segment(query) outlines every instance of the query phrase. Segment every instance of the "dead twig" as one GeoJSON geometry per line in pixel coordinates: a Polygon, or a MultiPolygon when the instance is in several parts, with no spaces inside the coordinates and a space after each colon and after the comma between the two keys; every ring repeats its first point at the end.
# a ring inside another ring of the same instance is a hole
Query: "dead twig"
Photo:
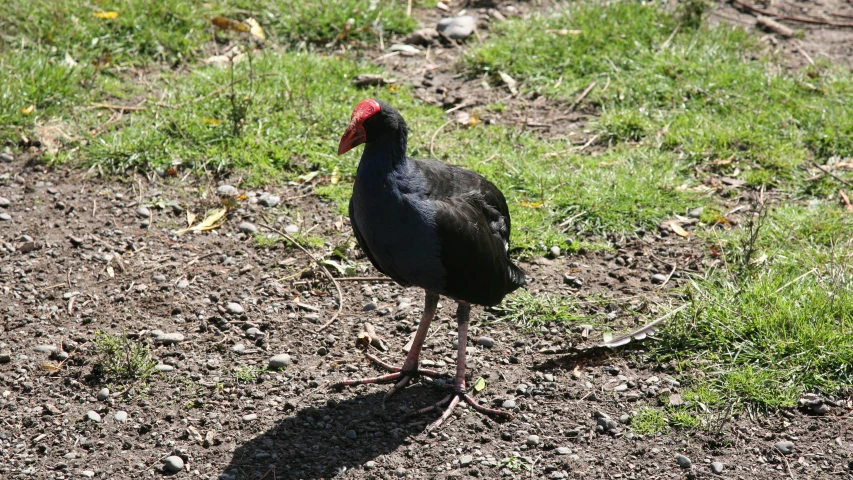
{"type": "Polygon", "coordinates": [[[741,6],[749,11],[763,15],[804,23],[820,25],[825,25],[844,28],[853,28],[853,23],[845,23],[833,22],[812,18],[788,15],[773,12],[759,8],[741,0],[729,0],[733,3],[741,6]]]}
{"type": "Polygon", "coordinates": [[[818,164],[812,160],[812,164],[821,171],[826,174],[829,175],[838,181],[845,185],[849,186],[853,186],[850,182],[841,178],[837,176],[833,173],[825,169],[818,164]]]}
{"type": "Polygon", "coordinates": [[[321,261],[316,258],[313,254],[300,244],[292,237],[286,233],[266,223],[260,223],[260,225],[268,230],[278,234],[289,241],[309,257],[316,264],[317,264],[334,285],[337,292],[339,301],[337,310],[330,320],[321,326],[317,331],[318,332],[322,331],[334,322],[339,316],[342,311],[343,305],[343,294],[339,283],[336,279],[321,261]]]}
{"type": "Polygon", "coordinates": [[[675,272],[677,268],[677,264],[672,264],[671,267],[672,268],[670,272],[666,278],[661,284],[659,288],[661,288],[661,289],[666,286],[666,285],[672,277],[675,272]]]}
{"type": "Polygon", "coordinates": [[[133,111],[146,110],[148,107],[140,106],[130,106],[116,105],[101,103],[97,103],[99,104],[94,104],[89,107],[91,109],[107,109],[115,111],[122,111],[120,112],[129,111],[133,111]]]}
{"type": "Polygon", "coordinates": [[[815,66],[815,63],[808,53],[803,49],[798,40],[794,39],[792,43],[796,50],[808,61],[810,65],[815,66]]]}
{"type": "Polygon", "coordinates": [[[429,152],[431,157],[434,157],[434,143],[435,139],[440,131],[445,127],[453,123],[455,121],[453,120],[449,120],[436,129],[431,138],[429,146],[429,152]]]}
{"type": "Polygon", "coordinates": [[[353,281],[355,282],[370,281],[393,282],[392,278],[384,277],[377,276],[375,277],[338,277],[337,280],[340,281],[353,281]]]}
{"type": "Polygon", "coordinates": [[[770,18],[765,16],[758,16],[756,19],[756,23],[762,27],[768,30],[772,31],[781,35],[785,37],[792,37],[794,34],[794,30],[786,26],[781,24],[770,18]]]}
{"type": "Polygon", "coordinates": [[[597,86],[597,81],[593,81],[568,108],[569,111],[574,111],[575,107],[597,86]]]}
{"type": "Polygon", "coordinates": [[[850,212],[853,213],[853,204],[852,206],[850,200],[844,190],[839,190],[839,193],[846,205],[846,209],[850,212]]]}
{"type": "Polygon", "coordinates": [[[789,286],[795,283],[809,275],[817,271],[818,269],[814,268],[788,282],[782,286],[776,289],[773,293],[773,296],[789,286]]]}

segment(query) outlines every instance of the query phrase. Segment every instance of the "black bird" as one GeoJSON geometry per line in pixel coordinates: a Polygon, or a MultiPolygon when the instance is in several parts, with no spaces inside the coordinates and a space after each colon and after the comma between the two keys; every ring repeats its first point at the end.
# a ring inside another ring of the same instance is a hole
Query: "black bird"
{"type": "Polygon", "coordinates": [[[401,285],[422,287],[426,291],[424,312],[411,348],[401,369],[393,367],[368,354],[371,360],[393,372],[380,377],[344,381],[343,385],[396,381],[388,396],[402,388],[418,375],[441,376],[438,372],[419,368],[419,355],[441,294],[457,301],[458,339],[457,370],[453,393],[435,405],[422,409],[419,413],[431,411],[449,403],[443,414],[430,428],[438,427],[462,399],[478,411],[508,416],[505,412],[480,406],[465,394],[465,361],[468,323],[471,304],[490,306],[500,303],[505,295],[526,284],[525,273],[509,259],[510,216],[504,195],[496,186],[477,173],[432,159],[417,159],[406,156],[408,129],[401,114],[385,102],[367,99],[356,106],[338,149],[340,156],[359,144],[366,144],[358,168],[349,207],[349,216],[358,244],[375,267],[401,285]]]}

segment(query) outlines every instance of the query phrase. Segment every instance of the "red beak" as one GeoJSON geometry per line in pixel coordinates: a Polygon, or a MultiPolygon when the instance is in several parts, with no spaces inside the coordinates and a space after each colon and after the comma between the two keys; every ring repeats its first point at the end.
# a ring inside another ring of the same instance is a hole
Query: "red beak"
{"type": "Polygon", "coordinates": [[[338,150],[338,155],[342,155],[350,150],[354,147],[362,144],[366,142],[366,131],[360,123],[352,122],[346,130],[341,139],[338,150]]]}

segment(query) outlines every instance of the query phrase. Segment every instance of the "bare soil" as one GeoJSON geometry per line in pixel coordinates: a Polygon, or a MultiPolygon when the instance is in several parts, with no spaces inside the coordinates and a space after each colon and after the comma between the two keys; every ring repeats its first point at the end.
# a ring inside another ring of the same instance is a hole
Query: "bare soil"
{"type": "MultiPolygon", "coordinates": [[[[288,224],[327,240],[317,255],[337,246],[356,256],[348,220],[311,192],[313,184],[269,186],[268,191],[285,199],[275,208],[259,205],[260,192],[243,189],[238,178],[160,177],[155,174],[101,180],[76,169],[47,167],[34,159],[20,157],[0,164],[0,196],[10,200],[0,211],[11,218],[0,223],[0,478],[160,478],[163,458],[178,454],[187,464],[175,477],[216,479],[363,478],[814,479],[851,478],[850,400],[840,401],[821,417],[795,410],[771,413],[720,414],[708,429],[674,430],[654,436],[635,436],[619,417],[661,402],[704,379],[648,360],[640,344],[634,349],[590,356],[545,353],[599,343],[605,328],[620,334],[646,322],[680,301],[676,290],[690,275],[700,274],[717,262],[709,245],[674,235],[665,228],[633,238],[612,238],[617,250],[527,260],[521,264],[532,276],[531,293],[575,297],[585,317],[572,324],[558,323],[522,327],[480,310],[470,330],[470,383],[482,376],[488,386],[476,396],[496,406],[515,404],[515,418],[502,423],[461,408],[437,433],[423,433],[434,417],[407,415],[445,395],[438,387],[422,382],[383,402],[386,386],[369,385],[337,391],[329,387],[340,379],[379,374],[354,344],[364,322],[371,322],[391,347],[382,357],[397,365],[419,317],[423,292],[382,281],[341,281],[343,308],[339,319],[320,332],[340,304],[334,287],[303,252],[281,241],[272,245],[239,231],[241,221],[284,229],[288,224]],[[115,388],[105,401],[95,398],[104,384],[95,367],[99,360],[93,345],[96,331],[124,334],[151,346],[162,371],[146,381],[115,388]],[[213,231],[176,237],[171,232],[186,225],[186,210],[200,214],[222,204],[215,187],[230,182],[242,193],[223,226],[213,231]],[[263,371],[272,355],[289,353],[292,363],[280,371],[263,371]],[[182,333],[183,341],[165,346],[153,332],[182,333]],[[784,439],[794,443],[793,453],[783,456],[773,446],[784,439]],[[675,455],[689,456],[692,466],[680,468],[675,455]],[[240,303],[245,313],[228,313],[228,302],[240,303]],[[597,427],[603,414],[615,421],[602,431],[597,427]],[[722,475],[711,473],[710,461],[724,464],[722,475]],[[665,286],[652,283],[653,274],[669,276],[665,286]],[[476,343],[482,335],[495,341],[490,349],[476,343]],[[126,423],[114,419],[119,410],[129,413],[126,423]],[[139,206],[149,207],[150,219],[139,216],[139,206]],[[85,418],[88,411],[98,412],[100,422],[85,418]],[[567,285],[566,274],[581,280],[567,285]]],[[[435,69],[416,65],[424,60],[390,56],[383,64],[408,76],[426,101],[444,103],[424,81],[428,71],[463,100],[485,104],[504,98],[508,112],[496,121],[561,124],[560,115],[575,115],[557,134],[583,130],[585,119],[561,105],[480,89],[476,81],[456,76],[452,61],[464,47],[444,46],[434,53],[435,69]]],[[[422,358],[451,373],[454,363],[454,305],[443,299],[422,358]]],[[[808,31],[804,49],[816,42],[821,51],[845,53],[834,32],[808,31]]],[[[733,190],[725,195],[731,208],[746,202],[747,194],[733,190]]],[[[377,276],[362,258],[363,276],[377,276]]]]}

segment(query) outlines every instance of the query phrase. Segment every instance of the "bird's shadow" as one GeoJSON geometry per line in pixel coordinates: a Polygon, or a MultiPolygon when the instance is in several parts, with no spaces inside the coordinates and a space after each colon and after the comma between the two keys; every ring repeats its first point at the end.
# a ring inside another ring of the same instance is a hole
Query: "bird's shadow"
{"type": "MultiPolygon", "coordinates": [[[[429,415],[409,416],[403,410],[408,403],[397,397],[390,399],[383,405],[384,391],[360,395],[355,392],[341,401],[328,400],[325,405],[306,407],[284,414],[274,427],[241,445],[234,451],[232,459],[224,469],[222,478],[279,480],[284,479],[311,479],[332,478],[354,468],[362,468],[369,461],[411,442],[410,438],[422,432],[435,418],[429,415]]],[[[427,385],[417,384],[406,389],[404,393],[407,398],[426,405],[441,398],[441,392],[427,385]]]]}

